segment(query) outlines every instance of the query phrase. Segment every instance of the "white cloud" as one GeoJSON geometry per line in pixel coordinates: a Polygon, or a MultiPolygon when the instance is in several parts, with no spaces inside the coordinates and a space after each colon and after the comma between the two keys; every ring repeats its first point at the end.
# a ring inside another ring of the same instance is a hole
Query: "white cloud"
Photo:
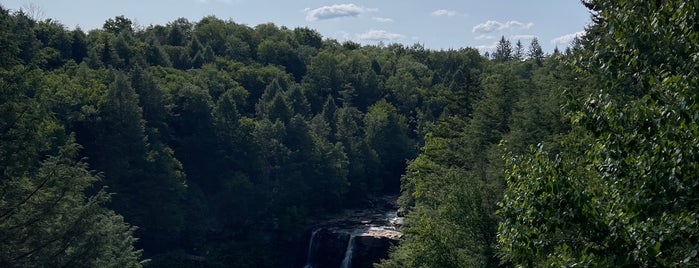
{"type": "Polygon", "coordinates": [[[405,35],[394,33],[388,32],[384,30],[373,30],[373,29],[363,33],[359,34],[358,33],[357,38],[364,41],[388,41],[405,38],[405,35]]]}
{"type": "Polygon", "coordinates": [[[495,51],[495,50],[497,46],[498,42],[494,42],[494,43],[487,45],[481,45],[474,47],[477,49],[482,53],[487,52],[491,53],[491,52],[495,51]]]}
{"type": "Polygon", "coordinates": [[[439,9],[440,10],[436,10],[431,13],[434,16],[445,16],[450,17],[454,16],[458,14],[458,12],[453,10],[439,9]]]}
{"type": "Polygon", "coordinates": [[[472,32],[477,33],[490,33],[498,31],[508,30],[527,29],[531,28],[534,24],[531,22],[527,23],[523,23],[518,21],[508,21],[504,23],[498,21],[490,20],[483,23],[477,25],[473,27],[472,32]]]}
{"type": "Polygon", "coordinates": [[[355,5],[356,4],[335,4],[337,5],[325,6],[313,9],[308,8],[304,11],[306,11],[306,21],[312,21],[325,20],[344,17],[356,17],[363,13],[368,12],[377,11],[377,9],[367,8],[355,5]]]}
{"type": "Polygon", "coordinates": [[[339,31],[332,34],[330,35],[331,37],[336,39],[340,41],[344,41],[351,40],[351,34],[345,31],[339,31]]]}
{"type": "Polygon", "coordinates": [[[389,18],[378,17],[374,17],[373,19],[378,22],[385,23],[393,23],[394,21],[393,19],[389,18]]]}
{"type": "Polygon", "coordinates": [[[474,38],[477,40],[486,40],[495,39],[496,37],[497,36],[482,34],[474,38]]]}
{"type": "MultiPolygon", "coordinates": [[[[531,40],[533,39],[537,37],[534,35],[512,35],[510,38],[510,40],[531,40]]],[[[516,44],[516,41],[515,42],[516,44]]]]}
{"type": "Polygon", "coordinates": [[[581,36],[586,32],[582,31],[581,31],[573,33],[557,37],[551,40],[552,43],[557,46],[559,45],[563,46],[567,46],[576,38],[581,36]]]}

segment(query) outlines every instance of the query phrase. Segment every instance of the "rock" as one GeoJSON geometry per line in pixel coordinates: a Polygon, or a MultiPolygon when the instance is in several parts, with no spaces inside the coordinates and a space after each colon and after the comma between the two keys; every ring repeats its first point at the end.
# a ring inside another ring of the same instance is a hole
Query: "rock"
{"type": "Polygon", "coordinates": [[[348,229],[332,227],[318,229],[313,234],[310,241],[308,259],[306,267],[321,268],[331,268],[341,267],[342,263],[345,258],[349,258],[349,267],[358,268],[370,268],[373,264],[383,258],[386,258],[390,247],[396,244],[403,234],[391,226],[374,226],[370,227],[359,227],[356,229],[348,229]]]}
{"type": "Polygon", "coordinates": [[[398,208],[397,212],[397,216],[400,217],[405,217],[405,209],[401,207],[402,208],[398,208]]]}
{"type": "Polygon", "coordinates": [[[332,229],[320,228],[310,242],[309,250],[312,251],[308,254],[309,258],[307,262],[307,266],[317,268],[332,267],[334,268],[339,267],[344,257],[348,242],[350,237],[350,233],[332,229]]]}
{"type": "Polygon", "coordinates": [[[358,234],[360,236],[380,238],[386,238],[394,240],[397,240],[403,237],[403,233],[397,230],[393,227],[383,226],[379,226],[381,227],[371,227],[364,231],[358,234]]]}
{"type": "Polygon", "coordinates": [[[404,218],[402,217],[397,217],[390,219],[390,221],[389,221],[391,225],[396,226],[396,228],[401,228],[404,224],[404,218]]]}
{"type": "Polygon", "coordinates": [[[378,236],[362,234],[355,238],[354,244],[353,255],[351,268],[369,268],[373,267],[373,263],[377,262],[382,259],[388,257],[389,250],[391,246],[396,244],[399,241],[388,236],[378,236]]]}
{"type": "Polygon", "coordinates": [[[396,210],[395,197],[376,198],[373,208],[360,210],[358,209],[348,210],[313,224],[316,228],[311,234],[306,257],[307,261],[304,267],[309,268],[335,268],[339,267],[370,268],[375,263],[382,259],[387,257],[391,246],[397,244],[403,235],[400,229],[403,224],[403,219],[396,210]]]}

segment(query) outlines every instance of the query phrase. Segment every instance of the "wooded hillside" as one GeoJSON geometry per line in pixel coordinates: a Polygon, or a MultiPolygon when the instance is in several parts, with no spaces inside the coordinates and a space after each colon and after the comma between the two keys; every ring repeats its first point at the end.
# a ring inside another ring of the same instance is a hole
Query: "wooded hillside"
{"type": "Polygon", "coordinates": [[[689,266],[698,265],[698,128],[697,83],[699,34],[696,3],[681,1],[625,1],[585,0],[594,18],[585,35],[567,50],[544,54],[536,38],[528,45],[502,38],[493,54],[485,56],[471,48],[441,51],[398,44],[370,46],[324,38],[312,29],[263,24],[252,27],[209,16],[193,22],[181,18],[164,25],[137,27],[123,15],[106,20],[101,30],[69,29],[52,19],[37,21],[24,12],[0,9],[0,230],[0,267],[50,266],[55,267],[293,267],[306,255],[297,244],[307,238],[310,219],[348,208],[366,208],[376,196],[401,192],[400,205],[407,215],[404,239],[378,267],[512,267],[570,266],[613,267],[689,266]]]}

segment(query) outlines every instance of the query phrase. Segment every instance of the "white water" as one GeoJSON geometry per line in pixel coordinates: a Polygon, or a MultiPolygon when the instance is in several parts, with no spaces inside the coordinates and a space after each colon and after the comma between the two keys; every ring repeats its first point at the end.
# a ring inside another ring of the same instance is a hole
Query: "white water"
{"type": "Polygon", "coordinates": [[[313,268],[313,264],[311,263],[312,259],[313,249],[313,245],[317,234],[320,229],[320,228],[313,230],[308,247],[307,259],[306,263],[304,267],[305,268],[313,268]]]}
{"type": "Polygon", "coordinates": [[[350,236],[350,237],[344,258],[340,267],[341,268],[348,268],[352,267],[352,262],[354,246],[354,240],[356,236],[354,234],[350,236]]]}
{"type": "MultiPolygon", "coordinates": [[[[350,231],[351,232],[340,268],[351,268],[354,257],[353,255],[356,244],[355,238],[362,235],[369,236],[375,236],[388,237],[392,239],[397,239],[401,237],[400,228],[403,224],[403,218],[397,216],[397,211],[389,211],[381,216],[377,215],[374,216],[374,220],[380,219],[383,221],[375,221],[375,224],[367,225],[368,224],[358,225],[355,229],[350,231]],[[385,222],[384,224],[378,225],[379,222],[385,222]]],[[[315,268],[322,261],[318,256],[314,256],[314,254],[320,254],[318,249],[323,247],[321,239],[322,235],[318,235],[319,231],[323,228],[319,228],[312,231],[308,247],[307,259],[304,268],[315,268]]]]}

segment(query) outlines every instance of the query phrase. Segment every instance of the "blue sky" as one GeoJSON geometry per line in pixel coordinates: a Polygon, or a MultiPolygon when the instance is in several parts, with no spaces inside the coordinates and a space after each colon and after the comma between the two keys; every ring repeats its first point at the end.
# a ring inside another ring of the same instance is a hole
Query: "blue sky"
{"type": "Polygon", "coordinates": [[[290,28],[307,27],[317,30],[325,37],[341,41],[350,40],[364,44],[391,43],[402,43],[408,45],[419,43],[430,49],[442,49],[474,47],[484,51],[492,49],[502,35],[514,42],[520,39],[526,47],[535,35],[546,52],[551,52],[556,47],[565,48],[573,37],[581,33],[590,22],[589,13],[577,0],[533,0],[529,1],[515,0],[465,0],[461,1],[445,0],[410,1],[406,0],[367,0],[345,1],[313,0],[307,1],[275,0],[49,0],[0,0],[5,9],[33,8],[40,17],[56,19],[71,29],[79,25],[85,31],[101,27],[105,20],[122,14],[143,27],[153,24],[165,24],[181,17],[196,21],[209,14],[250,26],[270,22],[290,28]]]}

